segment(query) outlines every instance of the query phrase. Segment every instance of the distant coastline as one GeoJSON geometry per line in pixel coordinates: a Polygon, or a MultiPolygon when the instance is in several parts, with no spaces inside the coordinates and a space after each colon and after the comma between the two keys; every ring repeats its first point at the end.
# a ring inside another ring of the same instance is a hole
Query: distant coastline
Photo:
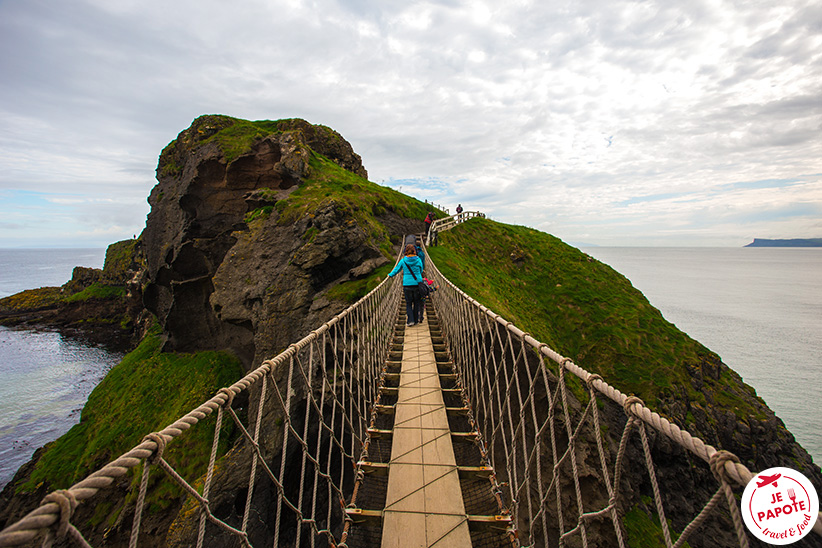
{"type": "Polygon", "coordinates": [[[753,242],[743,247],[822,247],[822,238],[792,239],[765,239],[755,238],[753,242]]]}

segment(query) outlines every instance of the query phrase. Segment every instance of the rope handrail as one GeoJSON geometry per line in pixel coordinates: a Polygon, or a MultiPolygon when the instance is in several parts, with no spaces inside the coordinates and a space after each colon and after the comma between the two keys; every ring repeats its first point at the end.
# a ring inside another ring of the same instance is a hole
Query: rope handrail
{"type": "Polygon", "coordinates": [[[426,240],[426,245],[430,245],[436,238],[437,233],[454,228],[456,226],[474,217],[485,218],[486,216],[482,211],[464,211],[450,216],[435,220],[431,223],[426,240]]]}
{"type": "MultiPolygon", "coordinates": [[[[321,444],[322,436],[318,434],[316,455],[307,457],[316,468],[315,489],[318,476],[323,475],[318,457],[319,453],[328,454],[328,469],[334,449],[352,464],[357,462],[370,415],[367,402],[375,400],[373,381],[388,353],[390,333],[399,304],[399,292],[395,287],[402,281],[398,278],[386,279],[364,297],[274,357],[268,360],[230,386],[222,388],[211,398],[160,431],[145,437],[139,444],[67,489],[58,491],[58,497],[47,496],[38,507],[0,532],[0,547],[22,545],[44,535],[49,544],[54,535],[53,528],[59,524],[58,538],[69,534],[81,547],[89,544],[69,520],[79,504],[90,499],[143,462],[154,458],[159,466],[200,504],[203,517],[221,529],[239,537],[244,545],[250,546],[245,528],[249,511],[247,507],[242,531],[214,517],[208,506],[208,500],[176,473],[162,457],[162,450],[172,441],[217,411],[218,418],[204,492],[207,496],[214,467],[214,461],[223,411],[229,412],[245,438],[254,448],[253,471],[260,463],[279,492],[278,517],[284,505],[293,512],[318,535],[326,536],[335,545],[331,531],[319,529],[315,517],[304,518],[301,510],[302,493],[298,504],[284,496],[283,481],[286,477],[285,460],[287,440],[293,435],[305,450],[308,444],[293,427],[289,419],[292,408],[291,400],[295,392],[295,368],[304,385],[311,388],[312,371],[320,367],[328,374],[329,369],[336,371],[346,368],[366,372],[354,388],[353,377],[339,381],[335,374],[332,385],[326,377],[319,402],[309,394],[306,405],[316,412],[329,405],[325,398],[333,399],[334,416],[330,426],[323,423],[324,433],[333,440],[321,444]],[[256,438],[259,434],[259,418],[263,409],[267,384],[273,384],[279,405],[286,413],[283,446],[279,478],[264,462],[256,438]],[[239,394],[257,385],[261,386],[258,420],[253,437],[231,408],[231,402],[239,394]],[[289,368],[286,396],[281,395],[273,373],[285,365],[289,368]],[[310,363],[308,374],[299,364],[301,355],[310,352],[309,360],[324,360],[310,363]],[[333,343],[334,359],[326,364],[326,348],[333,343]],[[345,364],[337,361],[340,350],[344,355],[345,364]],[[60,502],[71,499],[70,509],[60,502]],[[343,402],[335,394],[340,391],[343,395],[343,402]]],[[[339,485],[329,480],[328,491],[336,491],[339,500],[344,499],[341,488],[351,467],[341,466],[339,485]]],[[[140,500],[145,498],[148,466],[144,466],[140,500]]],[[[134,523],[138,529],[142,509],[137,507],[134,523]]],[[[334,512],[330,499],[327,503],[327,516],[334,512]]],[[[248,498],[250,503],[254,476],[252,472],[248,498]]],[[[203,543],[201,522],[199,546],[203,543]]],[[[338,520],[341,525],[345,519],[340,515],[338,520]]],[[[136,545],[136,529],[132,534],[136,545]]],[[[342,505],[335,512],[341,514],[342,505]]]]}
{"type": "MultiPolygon", "coordinates": [[[[747,546],[747,536],[731,486],[745,487],[755,475],[731,453],[718,450],[650,409],[638,398],[624,394],[597,375],[591,373],[475,300],[448,280],[437,268],[432,260],[427,265],[440,287],[433,297],[443,320],[444,336],[464,381],[465,401],[471,402],[471,416],[487,446],[484,451],[497,473],[497,489],[507,490],[510,511],[521,525],[528,524],[527,546],[537,544],[548,545],[548,527],[544,519],[550,511],[545,507],[552,489],[556,489],[557,506],[561,497],[559,481],[555,476],[546,487],[541,479],[540,446],[542,437],[549,435],[555,473],[567,466],[573,467],[578,513],[573,527],[567,529],[562,519],[568,508],[554,508],[559,538],[581,535],[583,545],[587,545],[585,523],[595,518],[611,516],[617,544],[623,547],[622,526],[618,524],[617,505],[626,441],[631,431],[639,430],[648,471],[654,490],[654,498],[667,546],[680,546],[714,509],[721,497],[726,499],[740,546],[747,546]],[[646,427],[663,434],[708,465],[720,488],[674,543],[670,538],[647,439],[646,427]],[[602,478],[608,490],[608,504],[597,511],[585,511],[576,470],[576,444],[584,423],[592,415],[595,420],[595,437],[601,462],[602,478]],[[624,411],[627,420],[613,472],[613,481],[604,455],[596,395],[601,394],[624,411]],[[582,381],[589,392],[589,400],[574,429],[570,423],[571,407],[567,400],[564,375],[567,371],[582,381]],[[566,423],[567,449],[562,453],[557,447],[554,420],[566,423]],[[547,417],[538,417],[543,411],[535,403],[537,390],[546,398],[550,409],[547,417]],[[545,358],[559,366],[556,375],[549,374],[545,358]],[[529,359],[526,347],[536,351],[539,360],[529,359]],[[494,462],[501,454],[506,462],[494,462]],[[536,487],[529,483],[538,479],[536,487]],[[533,434],[528,440],[525,432],[533,434]]],[[[821,511],[812,531],[822,536],[822,515],[821,511]]]]}

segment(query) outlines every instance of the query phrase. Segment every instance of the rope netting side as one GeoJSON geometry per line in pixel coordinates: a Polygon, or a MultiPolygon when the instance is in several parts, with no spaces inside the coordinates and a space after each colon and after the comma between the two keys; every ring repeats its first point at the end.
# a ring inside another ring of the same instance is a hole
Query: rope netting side
{"type": "MultiPolygon", "coordinates": [[[[743,488],[754,476],[731,452],[719,451],[649,409],[637,398],[626,395],[512,324],[455,287],[430,261],[425,264],[441,287],[433,296],[442,321],[444,337],[461,377],[464,400],[470,402],[470,420],[479,429],[483,451],[496,473],[492,479],[518,527],[516,542],[523,546],[565,545],[574,537],[573,543],[585,546],[598,543],[590,538],[594,527],[600,539],[604,533],[610,545],[626,547],[622,483],[628,466],[644,468],[652,496],[652,507],[660,519],[661,534],[667,547],[678,547],[712,515],[717,516],[723,507],[733,523],[734,536],[741,547],[749,544],[732,487],[743,488]],[[702,462],[704,472],[711,472],[719,487],[677,537],[669,528],[663,494],[653,460],[648,431],[665,436],[702,462]],[[617,423],[622,431],[611,430],[612,439],[620,439],[618,448],[602,433],[617,423]],[[605,421],[602,410],[622,419],[605,421]]],[[[813,531],[822,532],[819,519],[813,531]]]]}
{"type": "Polygon", "coordinates": [[[399,277],[383,282],[369,294],[272,359],[266,361],[231,386],[222,388],[216,395],[159,432],[150,434],[138,445],[68,489],[54,492],[45,498],[39,507],[0,532],[0,547],[27,544],[44,537],[46,545],[68,538],[81,547],[90,545],[71,519],[78,505],[95,498],[102,489],[130,483],[116,481],[143,464],[130,534],[130,546],[137,546],[151,469],[158,468],[164,472],[163,481],[172,481],[191,497],[195,508],[195,544],[200,547],[216,534],[234,536],[242,546],[302,545],[310,534],[310,545],[337,545],[346,520],[344,509],[354,483],[354,469],[361,452],[376,392],[376,381],[389,352],[390,343],[400,299],[399,277]],[[247,490],[242,516],[219,516],[212,503],[220,435],[227,415],[242,439],[243,448],[251,453],[248,466],[233,473],[247,474],[247,490]],[[185,479],[163,455],[167,445],[212,415],[216,415],[208,467],[185,479]],[[232,404],[243,393],[252,403],[244,420],[232,404]],[[269,517],[272,524],[259,524],[258,515],[269,517]]]}

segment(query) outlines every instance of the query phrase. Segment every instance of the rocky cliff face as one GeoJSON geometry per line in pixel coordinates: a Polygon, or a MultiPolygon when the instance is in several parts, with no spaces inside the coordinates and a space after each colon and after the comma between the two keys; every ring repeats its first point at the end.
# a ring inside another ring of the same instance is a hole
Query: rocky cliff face
{"type": "MultiPolygon", "coordinates": [[[[423,231],[424,204],[411,205],[407,197],[394,202],[388,190],[365,181],[366,171],[349,144],[335,131],[299,120],[267,123],[257,132],[245,122],[223,117],[200,117],[163,152],[157,170],[158,183],[148,200],[152,207],[142,237],[146,259],[145,307],[158,317],[166,336],[165,351],[233,350],[249,369],[272,357],[349,305],[346,301],[326,297],[331,288],[366,277],[390,262],[404,234],[423,231]],[[245,139],[225,138],[226,134],[245,132],[245,139]]],[[[216,472],[212,494],[216,507],[234,508],[243,495],[231,473],[216,472]]],[[[166,542],[171,546],[188,546],[198,527],[185,510],[172,525],[166,542]]],[[[248,467],[254,453],[241,443],[225,456],[223,470],[248,467]]],[[[275,445],[262,447],[268,458],[280,449],[275,445]]],[[[251,394],[249,414],[256,408],[258,395],[251,394]]],[[[263,416],[267,424],[278,423],[277,417],[263,416]]],[[[275,497],[275,493],[261,490],[256,496],[275,497]]],[[[272,403],[267,414],[279,408],[272,403]]]]}
{"type": "MultiPolygon", "coordinates": [[[[163,329],[164,351],[231,350],[248,369],[275,355],[344,308],[358,292],[376,283],[377,269],[387,269],[405,233],[424,231],[425,204],[365,180],[367,173],[352,146],[335,131],[300,120],[250,122],[223,116],[204,116],[197,119],[162,151],[157,168],[157,183],[149,197],[151,211],[140,239],[130,241],[128,251],[116,244],[104,270],[77,269],[69,283],[37,298],[38,303],[49,297],[49,315],[72,318],[72,308],[57,308],[63,293],[82,294],[91,288],[116,284],[123,304],[111,313],[121,314],[126,303],[136,324],[145,316],[155,316],[163,329]],[[329,296],[329,290],[353,286],[359,287],[329,296]]],[[[41,449],[0,495],[0,528],[16,520],[35,507],[51,486],[41,483],[35,492],[15,493],[15,486],[24,485],[40,462],[41,449]]],[[[86,532],[94,545],[120,546],[128,543],[120,535],[128,526],[118,518],[112,527],[100,526],[86,532]]],[[[161,545],[175,513],[169,510],[147,516],[146,537],[161,545]]],[[[121,490],[103,495],[100,504],[122,517],[131,513],[132,505],[125,509],[121,490]]],[[[218,474],[214,496],[230,501],[237,496],[229,475],[218,474]]],[[[241,443],[224,460],[246,467],[252,454],[241,443]]],[[[96,508],[90,505],[79,510],[76,519],[89,521],[96,508]]],[[[256,407],[256,393],[237,407],[256,407]]],[[[271,455],[279,449],[272,445],[265,452],[271,455]]],[[[138,441],[145,432],[132,432],[138,441]]],[[[96,299],[85,301],[86,311],[96,299]]],[[[0,303],[0,317],[5,313],[4,303],[0,303]]]]}
{"type": "MultiPolygon", "coordinates": [[[[368,176],[352,146],[333,130],[297,119],[254,124],[221,116],[202,116],[163,151],[157,170],[158,183],[149,196],[151,209],[142,238],[145,250],[148,282],[143,291],[145,306],[160,319],[167,337],[165,350],[186,351],[232,348],[248,367],[282,349],[345,307],[339,302],[330,302],[322,295],[332,285],[350,279],[349,270],[366,262],[372,269],[389,261],[347,205],[325,200],[299,218],[283,222],[280,204],[318,170],[311,167],[312,155],[318,153],[357,176],[368,176]]],[[[420,231],[421,222],[385,212],[403,227],[420,231]]]]}

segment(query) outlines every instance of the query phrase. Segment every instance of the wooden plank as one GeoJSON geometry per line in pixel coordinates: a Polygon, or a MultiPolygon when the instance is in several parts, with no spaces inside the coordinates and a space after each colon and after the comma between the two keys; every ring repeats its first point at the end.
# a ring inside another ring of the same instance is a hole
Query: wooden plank
{"type": "Polygon", "coordinates": [[[439,548],[467,548],[471,546],[468,515],[466,515],[459,482],[459,470],[456,465],[440,381],[426,318],[423,323],[406,330],[397,402],[394,406],[394,427],[386,504],[383,514],[382,548],[408,548],[427,547],[435,544],[439,548]]]}

